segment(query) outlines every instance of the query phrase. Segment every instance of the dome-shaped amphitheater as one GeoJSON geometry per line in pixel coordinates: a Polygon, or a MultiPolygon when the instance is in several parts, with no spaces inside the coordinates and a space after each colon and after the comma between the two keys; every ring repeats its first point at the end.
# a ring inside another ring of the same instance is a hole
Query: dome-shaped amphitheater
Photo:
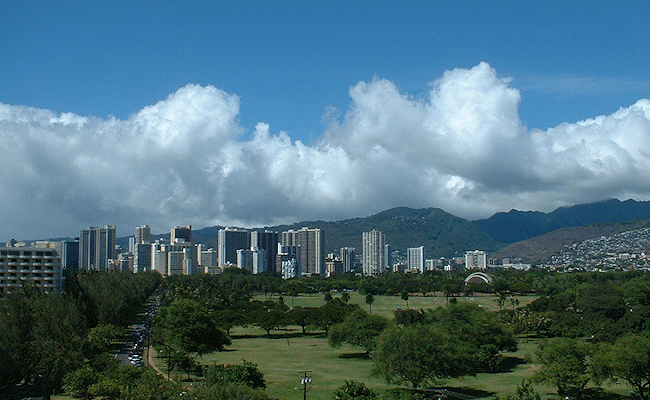
{"type": "Polygon", "coordinates": [[[483,272],[475,272],[468,276],[464,281],[465,285],[474,284],[493,284],[493,277],[483,272]]]}

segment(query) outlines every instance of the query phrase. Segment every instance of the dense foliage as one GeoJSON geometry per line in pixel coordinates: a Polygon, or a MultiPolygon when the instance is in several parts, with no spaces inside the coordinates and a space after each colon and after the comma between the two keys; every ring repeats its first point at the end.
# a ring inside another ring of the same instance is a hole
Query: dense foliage
{"type": "Polygon", "coordinates": [[[497,321],[494,314],[470,304],[460,304],[419,313],[419,318],[401,320],[403,325],[394,325],[382,333],[373,356],[375,372],[386,379],[388,383],[411,383],[414,388],[426,382],[434,383],[438,380],[498,370],[503,361],[502,351],[512,351],[516,349],[516,341],[511,331],[497,321]]]}
{"type": "Polygon", "coordinates": [[[90,358],[95,357],[107,342],[100,340],[103,325],[106,330],[119,334],[113,327],[122,326],[132,319],[139,307],[156,288],[162,278],[156,273],[133,274],[125,273],[103,273],[88,271],[69,275],[65,283],[63,292],[47,294],[34,287],[24,286],[13,291],[0,300],[0,369],[0,391],[20,382],[38,385],[46,394],[61,388],[64,376],[82,366],[90,358]]]}

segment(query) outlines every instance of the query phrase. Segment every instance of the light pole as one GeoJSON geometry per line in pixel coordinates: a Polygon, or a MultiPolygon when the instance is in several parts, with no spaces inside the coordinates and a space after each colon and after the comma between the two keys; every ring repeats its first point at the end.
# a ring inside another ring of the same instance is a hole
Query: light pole
{"type": "Polygon", "coordinates": [[[307,374],[313,371],[310,370],[306,370],[302,371],[298,371],[304,375],[301,379],[301,383],[303,386],[303,400],[307,400],[307,392],[308,390],[307,385],[311,383],[312,382],[312,378],[307,374]]]}

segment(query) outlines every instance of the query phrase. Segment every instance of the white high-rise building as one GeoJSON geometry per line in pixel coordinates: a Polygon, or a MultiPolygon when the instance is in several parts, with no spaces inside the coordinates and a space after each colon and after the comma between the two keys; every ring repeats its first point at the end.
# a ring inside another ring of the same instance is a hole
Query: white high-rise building
{"type": "Polygon", "coordinates": [[[487,256],[486,252],[478,250],[473,251],[467,251],[465,258],[465,269],[481,269],[483,270],[487,269],[487,256]]]}
{"type": "Polygon", "coordinates": [[[425,268],[424,246],[413,248],[407,248],[407,271],[416,271],[420,273],[424,273],[425,268]]]}
{"type": "Polygon", "coordinates": [[[56,250],[57,242],[37,241],[28,248],[24,242],[18,243],[9,242],[6,247],[0,247],[0,294],[21,286],[28,282],[32,283],[37,287],[47,292],[60,292],[62,284],[61,254],[56,250]]]}
{"type": "Polygon", "coordinates": [[[386,243],[385,235],[380,231],[373,229],[371,232],[362,232],[362,239],[363,251],[362,255],[363,269],[363,275],[376,275],[389,270],[388,254],[386,254],[390,249],[386,247],[386,243]]]}

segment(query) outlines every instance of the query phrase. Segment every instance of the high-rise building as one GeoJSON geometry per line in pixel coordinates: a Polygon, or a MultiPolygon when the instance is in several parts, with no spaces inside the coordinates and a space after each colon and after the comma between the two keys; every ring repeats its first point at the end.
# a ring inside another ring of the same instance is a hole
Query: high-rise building
{"type": "Polygon", "coordinates": [[[190,225],[186,227],[182,226],[177,226],[171,229],[170,241],[172,244],[181,240],[189,243],[193,242],[192,231],[192,226],[190,225]]]}
{"type": "Polygon", "coordinates": [[[135,240],[135,244],[147,244],[151,243],[151,229],[149,225],[142,225],[138,227],[136,227],[135,240]]]}
{"type": "Polygon", "coordinates": [[[151,229],[149,225],[141,225],[136,228],[134,239],[132,253],[133,251],[133,272],[142,272],[151,271],[152,267],[152,258],[151,235],[151,229]]]}
{"type": "Polygon", "coordinates": [[[416,271],[420,273],[424,273],[425,267],[424,246],[413,248],[407,248],[407,264],[406,268],[410,271],[416,271]]]}
{"type": "Polygon", "coordinates": [[[200,255],[200,260],[199,265],[200,269],[202,268],[204,273],[209,274],[216,274],[221,272],[221,270],[218,266],[218,252],[211,248],[206,250],[201,250],[200,255]]]}
{"type": "Polygon", "coordinates": [[[474,251],[467,251],[465,258],[465,269],[487,269],[487,254],[483,251],[476,250],[474,251]]]}
{"type": "Polygon", "coordinates": [[[363,275],[376,275],[389,270],[389,257],[390,247],[387,248],[385,236],[381,231],[374,230],[362,233],[362,239],[363,251],[362,255],[363,269],[363,275]]]}
{"type": "Polygon", "coordinates": [[[279,240],[279,233],[270,231],[253,231],[250,233],[251,237],[250,246],[252,250],[257,249],[266,251],[266,264],[264,267],[264,271],[273,271],[281,273],[280,269],[276,267],[276,263],[279,240]]]}
{"type": "Polygon", "coordinates": [[[157,271],[162,275],[168,275],[168,252],[169,244],[164,240],[157,240],[151,244],[151,270],[157,271]]]}
{"type": "Polygon", "coordinates": [[[343,267],[343,262],[340,257],[333,254],[328,254],[326,258],[326,278],[336,274],[341,274],[344,272],[343,267]]]}
{"type": "Polygon", "coordinates": [[[260,249],[238,249],[237,252],[237,267],[241,269],[245,269],[253,273],[253,274],[257,274],[266,271],[267,265],[267,254],[266,250],[260,249]]]}
{"type": "Polygon", "coordinates": [[[79,251],[79,268],[85,270],[96,270],[103,271],[108,269],[109,264],[109,260],[116,260],[117,256],[116,251],[116,227],[113,225],[106,225],[104,228],[92,227],[80,230],[79,251]]]}
{"type": "Polygon", "coordinates": [[[386,270],[389,271],[391,270],[393,265],[392,258],[392,248],[390,244],[384,244],[383,255],[383,259],[385,260],[386,270]]]}
{"type": "Polygon", "coordinates": [[[340,256],[343,266],[343,272],[346,273],[352,271],[354,268],[355,258],[356,256],[354,247],[342,247],[340,250],[340,256]]]}
{"type": "Polygon", "coordinates": [[[282,246],[297,246],[300,248],[298,261],[303,275],[325,275],[325,234],[320,228],[310,228],[304,227],[299,230],[290,230],[282,233],[282,246]]]}
{"type": "Polygon", "coordinates": [[[152,247],[151,243],[137,243],[134,245],[133,258],[133,272],[139,273],[140,272],[146,272],[152,270],[152,247]]]}
{"type": "Polygon", "coordinates": [[[37,287],[41,288],[47,292],[58,292],[61,290],[62,278],[61,257],[57,250],[54,242],[39,241],[34,243],[31,248],[24,245],[26,243],[15,243],[4,247],[0,247],[0,293],[7,292],[12,287],[19,287],[26,282],[31,282],[37,287]]]}
{"type": "Polygon", "coordinates": [[[218,252],[219,266],[222,267],[237,265],[237,250],[244,249],[250,249],[251,246],[250,241],[250,233],[247,231],[242,229],[228,228],[218,230],[218,252]]]}

